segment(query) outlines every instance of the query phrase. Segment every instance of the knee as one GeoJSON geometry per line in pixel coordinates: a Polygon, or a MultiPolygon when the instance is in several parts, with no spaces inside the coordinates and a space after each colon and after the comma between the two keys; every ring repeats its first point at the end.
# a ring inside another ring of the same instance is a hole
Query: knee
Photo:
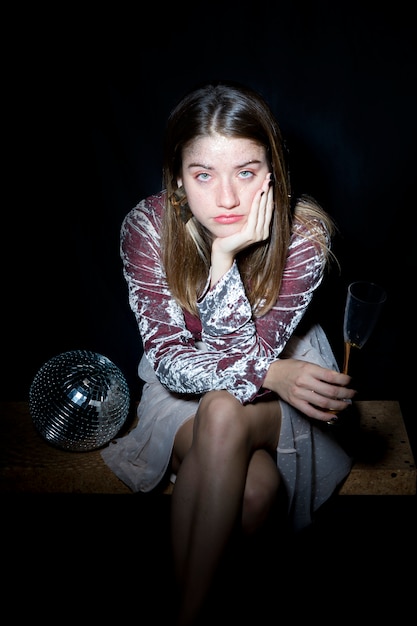
{"type": "Polygon", "coordinates": [[[202,399],[195,420],[195,433],[194,437],[203,436],[206,443],[210,441],[217,445],[239,445],[246,441],[248,434],[246,425],[241,413],[241,405],[235,398],[225,391],[214,391],[207,393],[202,399]]]}

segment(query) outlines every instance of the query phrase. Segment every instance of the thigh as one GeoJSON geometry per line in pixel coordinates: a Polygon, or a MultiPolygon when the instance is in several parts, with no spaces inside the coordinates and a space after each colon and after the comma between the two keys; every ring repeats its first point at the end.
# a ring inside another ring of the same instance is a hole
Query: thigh
{"type": "Polygon", "coordinates": [[[252,455],[249,463],[246,481],[245,491],[251,492],[263,488],[275,494],[280,484],[280,477],[275,457],[271,452],[264,449],[257,449],[252,455]]]}
{"type": "Polygon", "coordinates": [[[253,450],[264,448],[275,453],[278,444],[281,426],[281,410],[279,402],[275,396],[271,396],[266,399],[259,400],[253,403],[242,406],[242,414],[246,420],[248,427],[253,450]]]}

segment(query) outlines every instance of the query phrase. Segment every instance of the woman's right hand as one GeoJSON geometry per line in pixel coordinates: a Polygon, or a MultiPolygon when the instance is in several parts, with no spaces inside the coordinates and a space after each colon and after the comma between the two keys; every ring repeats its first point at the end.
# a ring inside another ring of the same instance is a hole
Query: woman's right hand
{"type": "Polygon", "coordinates": [[[332,414],[341,412],[350,406],[352,400],[357,392],[348,386],[351,381],[350,376],[331,369],[325,368],[313,363],[295,359],[282,359],[272,363],[264,380],[264,387],[273,391],[283,400],[290,404],[307,416],[322,421],[329,421],[329,410],[332,414]]]}

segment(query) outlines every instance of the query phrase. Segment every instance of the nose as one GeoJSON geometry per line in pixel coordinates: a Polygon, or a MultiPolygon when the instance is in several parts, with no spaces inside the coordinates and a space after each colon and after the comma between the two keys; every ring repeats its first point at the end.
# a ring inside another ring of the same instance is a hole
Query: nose
{"type": "Polygon", "coordinates": [[[218,206],[227,209],[232,209],[240,204],[239,196],[236,188],[231,182],[227,181],[223,181],[220,186],[217,196],[217,202],[218,206]]]}

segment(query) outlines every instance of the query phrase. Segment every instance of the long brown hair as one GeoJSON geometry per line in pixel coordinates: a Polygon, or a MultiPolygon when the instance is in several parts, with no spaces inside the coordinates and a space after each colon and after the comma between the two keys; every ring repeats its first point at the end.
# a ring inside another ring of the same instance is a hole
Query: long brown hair
{"type": "MultiPolygon", "coordinates": [[[[171,201],[171,196],[178,188],[177,181],[181,176],[183,150],[192,140],[217,133],[226,137],[249,139],[264,147],[274,182],[274,210],[268,239],[242,251],[236,258],[249,301],[255,314],[259,316],[267,312],[274,304],[278,297],[292,231],[292,221],[297,214],[304,223],[320,218],[332,235],[333,231],[332,221],[312,198],[303,197],[292,212],[290,183],[279,125],[263,97],[249,88],[232,82],[219,82],[204,85],[195,89],[183,98],[170,114],[166,128],[163,163],[163,181],[166,191],[166,209],[163,217],[162,240],[162,257],[168,283],[174,296],[182,307],[195,315],[197,312],[196,302],[206,283],[210,265],[212,239],[210,233],[193,217],[184,223],[171,201]]],[[[326,238],[318,236],[317,244],[327,251],[326,238]]]]}

